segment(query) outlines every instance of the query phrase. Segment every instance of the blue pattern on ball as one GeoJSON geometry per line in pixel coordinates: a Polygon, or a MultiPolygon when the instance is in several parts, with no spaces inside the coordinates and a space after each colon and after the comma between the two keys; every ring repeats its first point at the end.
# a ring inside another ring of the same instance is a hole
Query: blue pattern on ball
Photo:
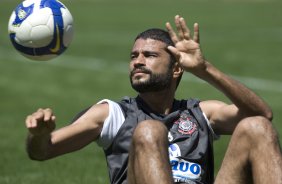
{"type": "MultiPolygon", "coordinates": [[[[63,19],[62,15],[61,8],[65,8],[62,4],[55,0],[41,0],[40,5],[40,9],[48,7],[52,10],[54,23],[54,35],[52,40],[49,45],[43,47],[35,48],[31,48],[23,46],[19,44],[15,41],[15,37],[16,37],[15,33],[10,33],[10,38],[13,45],[16,49],[25,54],[33,56],[38,56],[54,54],[59,55],[64,52],[66,48],[63,43],[63,39],[64,29],[63,19]]],[[[28,7],[24,7],[22,3],[15,9],[16,15],[17,15],[13,24],[15,23],[15,25],[21,23],[31,14],[33,10],[34,4],[33,4],[28,7]],[[18,15],[18,12],[22,10],[21,9],[26,11],[28,14],[22,21],[18,15]]]]}

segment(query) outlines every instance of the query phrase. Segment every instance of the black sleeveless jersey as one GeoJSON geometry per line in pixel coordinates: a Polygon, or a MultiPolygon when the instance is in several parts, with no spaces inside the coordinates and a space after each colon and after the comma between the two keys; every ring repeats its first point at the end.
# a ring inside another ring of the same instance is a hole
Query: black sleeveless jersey
{"type": "Polygon", "coordinates": [[[175,183],[204,184],[213,183],[214,177],[213,173],[214,169],[213,156],[213,149],[212,144],[213,140],[212,135],[205,118],[199,106],[199,101],[194,99],[184,100],[175,100],[173,105],[172,114],[164,115],[153,113],[150,109],[140,97],[134,98],[125,97],[122,101],[118,102],[124,113],[125,119],[110,147],[103,151],[105,151],[111,184],[127,184],[126,178],[127,178],[128,155],[132,137],[134,130],[139,122],[149,119],[153,119],[158,120],[164,123],[168,129],[169,148],[168,146],[171,167],[175,183]]]}

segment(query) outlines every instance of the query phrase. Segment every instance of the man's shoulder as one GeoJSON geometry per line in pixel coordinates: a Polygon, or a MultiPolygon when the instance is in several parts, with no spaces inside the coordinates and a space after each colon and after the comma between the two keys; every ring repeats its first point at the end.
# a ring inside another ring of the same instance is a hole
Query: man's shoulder
{"type": "Polygon", "coordinates": [[[118,101],[115,102],[119,103],[132,103],[136,101],[136,97],[133,97],[126,96],[122,97],[122,99],[118,101]]]}
{"type": "Polygon", "coordinates": [[[177,99],[176,98],[175,103],[180,105],[177,105],[183,107],[181,108],[186,108],[190,109],[193,108],[198,107],[200,102],[201,102],[199,99],[195,98],[189,98],[185,99],[177,99]]]}

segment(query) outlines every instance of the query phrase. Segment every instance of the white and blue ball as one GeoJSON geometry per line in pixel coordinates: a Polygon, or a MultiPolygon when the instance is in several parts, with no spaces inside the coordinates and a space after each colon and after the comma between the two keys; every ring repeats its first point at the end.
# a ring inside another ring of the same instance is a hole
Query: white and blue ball
{"type": "Polygon", "coordinates": [[[26,57],[33,60],[48,60],[56,57],[63,53],[71,43],[73,36],[73,19],[71,14],[64,4],[57,0],[26,0],[19,4],[16,8],[12,13],[8,25],[8,30],[11,41],[16,50],[26,57]]]}

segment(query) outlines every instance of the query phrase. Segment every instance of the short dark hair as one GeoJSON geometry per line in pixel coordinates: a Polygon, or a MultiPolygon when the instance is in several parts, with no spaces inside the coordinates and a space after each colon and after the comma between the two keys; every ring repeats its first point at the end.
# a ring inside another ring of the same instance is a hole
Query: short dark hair
{"type": "MultiPolygon", "coordinates": [[[[162,29],[156,28],[153,28],[146,30],[137,35],[137,38],[136,36],[135,41],[139,39],[145,39],[143,40],[150,39],[157,40],[162,42],[166,44],[168,46],[175,46],[175,45],[170,36],[168,32],[162,29]]],[[[168,50],[167,51],[170,56],[170,62],[171,60],[170,67],[174,67],[173,66],[176,61],[176,59],[172,53],[168,50]]],[[[182,77],[182,75],[178,78],[177,85],[178,86],[182,77]]]]}
{"type": "Polygon", "coordinates": [[[135,41],[138,39],[142,38],[143,39],[150,39],[157,40],[163,42],[169,46],[174,46],[174,42],[172,41],[170,36],[168,32],[162,29],[156,28],[152,28],[147,30],[143,32],[142,32],[138,35],[137,36],[135,39],[135,41]]]}

